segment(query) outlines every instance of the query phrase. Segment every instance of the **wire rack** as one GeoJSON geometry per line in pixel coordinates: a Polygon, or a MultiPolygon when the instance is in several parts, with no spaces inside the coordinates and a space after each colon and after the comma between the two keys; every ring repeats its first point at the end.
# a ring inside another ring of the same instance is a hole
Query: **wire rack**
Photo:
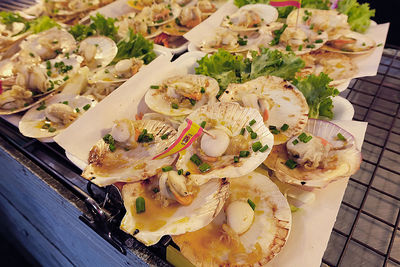
{"type": "Polygon", "coordinates": [[[363,160],[359,171],[351,177],[333,230],[321,266],[400,266],[400,233],[399,229],[400,215],[400,81],[400,51],[396,49],[385,49],[378,71],[378,75],[353,80],[348,89],[340,94],[349,100],[355,108],[354,120],[367,121],[368,125],[364,143],[362,148],[363,160]]]}

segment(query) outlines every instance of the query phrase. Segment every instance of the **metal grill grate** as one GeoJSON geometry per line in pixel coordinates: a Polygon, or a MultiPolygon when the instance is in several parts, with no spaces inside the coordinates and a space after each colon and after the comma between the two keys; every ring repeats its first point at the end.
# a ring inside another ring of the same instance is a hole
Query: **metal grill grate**
{"type": "Polygon", "coordinates": [[[366,121],[369,123],[362,149],[363,157],[361,168],[350,180],[326,251],[321,265],[336,266],[400,266],[400,233],[399,229],[400,217],[400,67],[400,51],[396,49],[385,49],[377,76],[357,79],[353,80],[348,89],[340,94],[349,100],[355,108],[355,115],[354,120],[366,121]]]}

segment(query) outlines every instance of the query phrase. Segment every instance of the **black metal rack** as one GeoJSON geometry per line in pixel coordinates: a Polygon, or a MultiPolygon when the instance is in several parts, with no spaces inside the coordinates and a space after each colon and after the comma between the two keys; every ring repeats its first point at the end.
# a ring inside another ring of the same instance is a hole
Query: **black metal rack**
{"type": "Polygon", "coordinates": [[[355,175],[351,177],[322,263],[331,266],[400,266],[400,233],[399,229],[400,217],[400,150],[400,50],[387,48],[384,52],[377,75],[353,80],[348,89],[340,94],[352,103],[355,109],[354,120],[367,121],[368,125],[364,143],[362,148],[363,158],[361,168],[355,175]]]}

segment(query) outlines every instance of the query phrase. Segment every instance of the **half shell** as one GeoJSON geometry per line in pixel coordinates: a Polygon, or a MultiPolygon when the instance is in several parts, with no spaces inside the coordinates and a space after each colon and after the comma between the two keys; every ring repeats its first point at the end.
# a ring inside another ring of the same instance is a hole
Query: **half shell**
{"type": "Polygon", "coordinates": [[[305,54],[319,49],[328,41],[328,37],[327,33],[323,31],[317,32],[309,28],[309,26],[303,25],[299,25],[297,28],[292,26],[288,26],[283,32],[280,36],[278,44],[274,44],[273,41],[276,36],[276,31],[280,31],[284,26],[284,24],[279,22],[275,22],[260,29],[261,35],[260,42],[259,40],[258,45],[275,49],[282,51],[293,51],[297,55],[305,54]]]}
{"type": "Polygon", "coordinates": [[[338,53],[349,54],[363,54],[371,52],[376,46],[376,44],[374,40],[363,34],[348,30],[346,30],[338,33],[327,42],[323,47],[323,49],[329,51],[338,53]]]}
{"type": "Polygon", "coordinates": [[[132,235],[147,246],[155,244],[160,240],[162,236],[170,234],[175,235],[198,230],[211,222],[219,212],[228,196],[229,184],[225,179],[215,179],[199,187],[199,189],[192,203],[188,206],[176,205],[172,205],[164,208],[151,197],[151,193],[146,190],[145,182],[137,183],[130,183],[123,186],[122,193],[125,207],[127,212],[121,223],[120,229],[132,235]],[[139,214],[136,213],[135,203],[138,196],[142,196],[145,199],[146,211],[139,214]],[[135,234],[137,228],[139,232],[135,234]]]}
{"type": "Polygon", "coordinates": [[[354,137],[346,131],[333,123],[325,121],[310,119],[304,131],[306,133],[310,133],[317,137],[323,138],[329,143],[331,147],[327,156],[324,160],[327,166],[322,166],[315,169],[307,169],[302,166],[291,169],[284,164],[289,158],[288,152],[285,144],[274,147],[270,155],[264,163],[275,172],[276,177],[283,182],[300,186],[304,188],[321,188],[325,187],[332,182],[339,179],[351,176],[359,169],[361,161],[361,152],[356,148],[354,137]],[[344,141],[338,139],[339,132],[345,139],[344,141]]]}
{"type": "Polygon", "coordinates": [[[254,31],[260,28],[261,26],[269,24],[277,20],[278,16],[278,12],[276,8],[272,6],[264,4],[250,4],[242,7],[234,13],[224,18],[220,26],[226,27],[234,31],[240,32],[247,31],[254,31]]]}
{"type": "Polygon", "coordinates": [[[289,205],[284,197],[280,192],[278,188],[268,177],[256,172],[254,172],[236,179],[230,179],[231,186],[229,199],[227,201],[224,208],[214,221],[205,227],[197,231],[177,236],[172,236],[173,240],[180,248],[181,253],[192,262],[195,266],[263,266],[279,253],[288,239],[291,227],[291,213],[289,205]],[[240,235],[236,234],[226,226],[227,221],[225,213],[226,209],[231,202],[239,200],[247,202],[248,198],[255,203],[254,218],[253,223],[247,231],[240,235]]]}
{"type": "Polygon", "coordinates": [[[43,138],[52,137],[58,134],[63,130],[68,127],[70,123],[71,123],[80,116],[87,110],[95,105],[96,101],[92,98],[87,96],[81,96],[61,94],[58,94],[42,102],[40,106],[35,106],[28,111],[21,119],[19,123],[19,131],[25,136],[35,138],[43,138]],[[60,121],[52,121],[51,118],[47,118],[48,114],[54,115],[53,116],[60,121]],[[53,105],[51,114],[49,112],[49,108],[53,105]],[[69,108],[63,109],[64,105],[69,108]],[[66,123],[60,122],[64,119],[66,123]]]}
{"type": "Polygon", "coordinates": [[[230,84],[220,98],[220,102],[237,102],[244,106],[255,108],[263,115],[264,123],[271,128],[274,126],[281,132],[274,136],[274,144],[280,144],[285,142],[291,137],[300,133],[306,125],[308,118],[308,114],[309,108],[303,94],[294,86],[281,78],[273,76],[262,76],[248,82],[241,84],[230,84]],[[280,129],[285,123],[289,126],[285,132],[280,129]]]}
{"type": "Polygon", "coordinates": [[[145,96],[145,101],[149,108],[157,112],[170,116],[180,116],[189,114],[200,107],[208,103],[211,104],[216,102],[216,96],[219,91],[219,86],[217,81],[210,77],[202,75],[187,74],[183,75],[174,76],[165,80],[159,85],[151,86],[156,89],[150,88],[145,96]]]}
{"type": "Polygon", "coordinates": [[[174,162],[176,155],[172,155],[161,159],[152,160],[152,158],[163,151],[171,142],[176,132],[171,126],[159,121],[147,120],[133,121],[127,119],[115,122],[116,125],[124,123],[128,125],[129,133],[129,139],[124,143],[120,143],[116,142],[116,147],[114,152],[110,151],[110,146],[105,140],[101,139],[94,145],[89,154],[88,165],[84,171],[82,176],[99,186],[104,186],[112,184],[116,182],[133,182],[143,180],[155,175],[160,172],[162,167],[170,165],[174,162]],[[153,135],[154,140],[150,142],[138,143],[134,140],[146,129],[148,134],[153,135]],[[168,138],[164,140],[160,137],[167,134],[168,138]]]}
{"type": "Polygon", "coordinates": [[[115,43],[112,39],[104,36],[92,36],[94,37],[89,37],[83,40],[80,44],[80,53],[84,56],[86,63],[91,69],[106,66],[113,60],[116,55],[118,51],[117,45],[115,43]],[[90,52],[91,48],[94,48],[94,53],[90,52]],[[90,55],[88,59],[88,54],[93,54],[90,55]]]}
{"type": "Polygon", "coordinates": [[[168,23],[172,21],[178,17],[181,11],[181,9],[178,5],[174,4],[170,4],[163,3],[159,4],[155,4],[149,7],[144,7],[142,11],[138,14],[136,15],[135,19],[142,20],[144,20],[148,26],[159,26],[168,23]]]}
{"type": "MultiPolygon", "coordinates": [[[[222,155],[217,157],[212,157],[208,155],[203,151],[202,140],[205,134],[204,133],[187,149],[181,153],[176,165],[177,169],[182,169],[190,172],[189,178],[197,184],[202,184],[213,178],[226,177],[233,178],[245,175],[257,168],[267,157],[273,145],[273,136],[263,122],[263,120],[258,110],[251,108],[242,108],[238,103],[215,103],[215,104],[204,106],[191,113],[187,118],[200,125],[205,122],[205,129],[209,131],[214,129],[224,131],[229,139],[229,143],[228,147],[222,155]],[[202,172],[190,159],[195,153],[202,161],[210,166],[210,169],[202,172]],[[263,147],[262,152],[257,150],[253,151],[253,144],[258,142],[263,147]],[[251,138],[250,130],[255,133],[251,138]],[[239,158],[242,150],[243,157],[239,158]],[[247,127],[249,130],[243,130],[247,127]],[[234,160],[237,156],[237,161],[234,160]]],[[[187,125],[181,125],[177,132],[181,133],[187,125]]]]}

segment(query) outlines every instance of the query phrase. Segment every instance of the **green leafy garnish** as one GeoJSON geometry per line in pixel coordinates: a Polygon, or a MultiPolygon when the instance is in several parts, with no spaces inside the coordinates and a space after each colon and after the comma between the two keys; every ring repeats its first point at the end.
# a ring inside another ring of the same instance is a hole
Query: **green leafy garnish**
{"type": "Polygon", "coordinates": [[[171,171],[173,168],[172,166],[164,166],[166,167],[162,167],[162,171],[165,172],[171,171]]]}
{"type": "Polygon", "coordinates": [[[1,23],[7,26],[12,26],[13,23],[16,22],[22,23],[26,26],[22,30],[14,35],[15,36],[24,33],[29,30],[30,26],[30,22],[23,18],[18,14],[14,12],[10,12],[2,11],[0,13],[0,23],[1,23]]]}
{"type": "Polygon", "coordinates": [[[360,4],[355,0],[342,0],[338,2],[337,10],[342,13],[348,15],[348,22],[351,27],[351,30],[356,31],[363,33],[369,28],[370,24],[370,18],[375,15],[375,9],[370,9],[369,3],[360,4]]]}
{"type": "Polygon", "coordinates": [[[42,16],[30,22],[32,32],[36,34],[49,29],[56,27],[60,28],[60,26],[56,21],[52,19],[47,16],[42,16]]]}
{"type": "Polygon", "coordinates": [[[91,16],[90,18],[92,22],[90,25],[91,28],[96,31],[97,34],[109,37],[115,41],[116,41],[118,31],[118,27],[115,26],[116,19],[114,18],[106,18],[98,12],[95,16],[91,16]]]}
{"type": "Polygon", "coordinates": [[[337,96],[340,92],[335,88],[328,85],[332,80],[326,73],[321,73],[317,76],[313,74],[303,79],[295,80],[294,83],[298,89],[302,92],[306,99],[309,107],[309,118],[317,118],[321,116],[327,117],[331,119],[333,118],[333,114],[332,110],[333,106],[331,97],[337,96]]]}
{"type": "Polygon", "coordinates": [[[89,26],[85,25],[78,24],[73,26],[69,29],[69,33],[73,35],[73,36],[77,41],[81,41],[87,38],[87,37],[95,35],[95,30],[89,26]]]}
{"type": "Polygon", "coordinates": [[[252,200],[248,199],[247,201],[250,206],[253,210],[254,211],[256,206],[254,202],[252,200]]]}
{"type": "Polygon", "coordinates": [[[121,60],[130,58],[135,57],[143,60],[146,65],[156,58],[156,54],[153,50],[153,43],[147,40],[140,34],[134,34],[132,30],[130,30],[128,36],[117,44],[118,50],[117,54],[113,60],[111,64],[115,64],[121,60]]]}

